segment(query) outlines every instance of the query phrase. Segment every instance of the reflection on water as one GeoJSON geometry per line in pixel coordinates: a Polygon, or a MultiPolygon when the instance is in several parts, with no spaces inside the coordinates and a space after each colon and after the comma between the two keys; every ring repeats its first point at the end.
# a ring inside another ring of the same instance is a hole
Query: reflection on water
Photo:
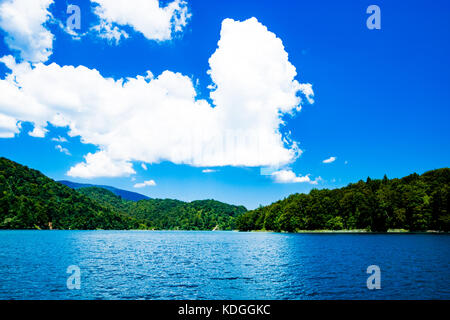
{"type": "Polygon", "coordinates": [[[289,234],[267,233],[154,231],[0,231],[0,299],[450,299],[450,235],[404,234],[400,235],[340,234],[289,234]],[[381,290],[368,290],[366,286],[367,275],[366,270],[369,265],[378,265],[381,269],[381,290]],[[81,290],[68,290],[66,283],[69,276],[66,271],[70,265],[79,266],[81,271],[81,290]]]}

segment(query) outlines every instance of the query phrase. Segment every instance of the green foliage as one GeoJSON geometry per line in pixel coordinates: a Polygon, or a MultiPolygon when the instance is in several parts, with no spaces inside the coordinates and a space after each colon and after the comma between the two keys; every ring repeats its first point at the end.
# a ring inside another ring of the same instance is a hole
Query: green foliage
{"type": "Polygon", "coordinates": [[[236,206],[227,204],[213,200],[208,200],[194,201],[189,203],[177,200],[165,199],[155,199],[141,200],[136,202],[123,199],[109,191],[101,188],[91,187],[78,189],[79,192],[85,195],[108,208],[126,213],[139,221],[149,229],[164,230],[211,230],[217,226],[219,230],[231,230],[235,228],[235,217],[247,211],[244,206],[236,206]]]}
{"type": "Polygon", "coordinates": [[[117,211],[112,210],[73,190],[48,178],[39,172],[26,167],[4,158],[0,158],[0,229],[47,229],[51,227],[55,229],[125,229],[136,228],[140,225],[137,220],[117,211]]]}
{"type": "Polygon", "coordinates": [[[256,230],[290,231],[303,230],[323,230],[362,229],[381,232],[391,229],[405,229],[413,231],[435,230],[442,231],[450,231],[450,168],[444,168],[427,172],[421,175],[413,174],[403,178],[389,180],[386,176],[381,180],[374,180],[367,178],[366,182],[360,181],[340,189],[328,190],[313,190],[308,194],[294,194],[283,200],[278,201],[268,206],[249,211],[238,217],[236,222],[238,229],[243,231],[256,230]]]}
{"type": "Polygon", "coordinates": [[[235,217],[247,211],[245,207],[230,205],[212,200],[195,201],[188,203],[176,200],[164,199],[156,199],[142,200],[137,202],[126,200],[103,188],[91,187],[74,190],[64,185],[51,180],[39,172],[26,167],[4,158],[0,158],[0,229],[49,229],[51,225],[53,229],[160,229],[211,230],[216,227],[222,230],[235,229],[235,217]]]}
{"type": "Polygon", "coordinates": [[[177,200],[165,199],[152,199],[137,201],[125,200],[103,188],[91,187],[74,190],[50,179],[38,172],[4,158],[0,158],[0,229],[47,229],[51,226],[56,229],[137,229],[209,230],[216,228],[223,230],[236,229],[243,230],[262,230],[285,231],[331,229],[364,229],[372,231],[385,231],[389,229],[405,229],[413,231],[428,230],[450,231],[450,169],[446,168],[430,171],[421,175],[413,174],[401,179],[388,179],[359,181],[344,188],[331,190],[313,190],[308,194],[294,194],[273,204],[250,211],[241,206],[230,205],[213,200],[194,201],[189,203],[177,200]]]}

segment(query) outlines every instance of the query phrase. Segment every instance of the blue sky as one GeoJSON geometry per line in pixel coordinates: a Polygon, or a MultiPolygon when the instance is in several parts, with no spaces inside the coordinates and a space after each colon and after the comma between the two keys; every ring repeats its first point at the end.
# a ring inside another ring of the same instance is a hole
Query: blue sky
{"type": "MultiPolygon", "coordinates": [[[[30,58],[28,41],[36,36],[32,34],[16,46],[7,40],[8,36],[22,34],[19,26],[13,30],[0,21],[0,57],[11,55],[17,63],[28,64],[36,73],[40,62],[44,69],[55,63],[58,67],[71,66],[97,70],[102,78],[93,84],[107,85],[103,78],[123,79],[144,76],[149,69],[157,79],[166,69],[191,79],[196,101],[204,100],[213,108],[220,104],[210,96],[212,79],[207,72],[210,68],[222,100],[233,101],[233,93],[238,92],[240,97],[251,89],[229,87],[234,82],[252,85],[250,75],[245,83],[240,76],[230,80],[225,70],[233,67],[224,64],[237,48],[235,43],[245,43],[244,27],[255,33],[255,55],[252,59],[260,62],[266,77],[279,78],[271,73],[271,61],[280,60],[275,69],[288,63],[295,67],[297,74],[294,79],[280,75],[282,85],[293,85],[291,80],[312,84],[314,103],[308,103],[307,93],[298,91],[296,95],[302,97],[302,111],[282,114],[278,117],[285,122],[276,126],[284,137],[287,133],[302,151],[301,155],[270,169],[270,173],[284,171],[283,176],[261,174],[261,167],[266,168],[267,158],[257,165],[244,155],[235,164],[218,160],[200,163],[191,160],[191,154],[177,162],[178,156],[167,156],[171,150],[161,150],[158,143],[166,140],[157,133],[142,136],[139,144],[126,150],[128,159],[117,157],[117,146],[97,137],[97,132],[113,131],[114,127],[91,125],[70,136],[70,126],[57,126],[48,118],[30,115],[31,111],[15,112],[15,106],[0,98],[0,112],[20,123],[20,129],[12,129],[12,136],[0,138],[0,155],[39,170],[53,179],[105,184],[142,193],[151,197],[190,200],[211,198],[252,208],[270,203],[296,192],[307,192],[313,188],[331,188],[340,187],[367,177],[380,178],[385,174],[391,178],[448,166],[450,155],[449,130],[450,102],[450,4],[446,1],[338,1],[288,1],[281,3],[270,1],[188,1],[181,4],[179,14],[186,14],[187,22],[177,32],[174,20],[170,20],[168,39],[154,40],[153,25],[133,25],[136,12],[130,9],[127,17],[106,11],[103,19],[129,36],[118,41],[105,39],[106,31],[95,31],[92,27],[100,24],[101,18],[93,8],[100,6],[89,1],[70,1],[81,8],[81,30],[76,31],[81,37],[77,40],[61,27],[66,23],[68,1],[42,0],[53,17],[43,21],[42,28],[53,35],[49,56],[45,58],[30,58]],[[86,161],[85,156],[103,150],[122,167],[115,176],[68,175],[70,169],[86,161]],[[368,30],[366,8],[373,3],[381,8],[381,30],[368,30]],[[46,136],[31,136],[34,126],[33,121],[45,121],[46,136]],[[223,19],[231,19],[228,33],[223,33],[223,45],[218,49],[223,19]],[[152,180],[156,184],[135,189],[136,184],[152,180]],[[284,49],[268,35],[269,31],[282,41],[284,49]],[[269,55],[273,52],[274,58],[260,58],[259,53],[269,55]],[[332,163],[322,163],[331,157],[336,158],[332,163]],[[209,59],[214,55],[218,58],[212,65],[209,59]],[[51,140],[63,136],[66,142],[51,140]],[[284,59],[283,50],[288,53],[288,62],[284,59]],[[253,17],[259,22],[244,22],[253,17]]],[[[47,100],[38,94],[57,85],[57,81],[38,83],[23,79],[17,90],[24,90],[24,100],[43,104],[47,100]]],[[[157,121],[169,123],[161,130],[175,130],[177,113],[168,113],[157,121]]],[[[267,123],[261,113],[274,111],[267,105],[255,113],[255,123],[267,123]]],[[[5,82],[12,69],[0,62],[0,80],[5,82]]],[[[125,121],[138,106],[130,103],[128,111],[113,121],[125,121]]],[[[59,69],[54,74],[70,83],[70,76],[59,69]]],[[[71,111],[72,121],[85,122],[82,116],[71,111]]],[[[230,111],[225,129],[230,130],[234,123],[230,111]]],[[[58,107],[48,102],[49,115],[58,107]]],[[[170,78],[178,88],[185,82],[170,78]]],[[[166,7],[172,1],[162,1],[159,7],[166,7]]],[[[133,145],[134,135],[123,143],[133,145]]],[[[146,113],[150,120],[157,110],[146,113]]],[[[1,4],[15,4],[10,0],[2,0],[1,4]]],[[[74,84],[75,95],[81,89],[74,84]]],[[[281,150],[293,150],[291,144],[281,150]]],[[[214,129],[214,123],[203,132],[214,129]]],[[[97,79],[90,71],[88,78],[97,79]]],[[[251,112],[247,121],[253,121],[251,112]]]]}

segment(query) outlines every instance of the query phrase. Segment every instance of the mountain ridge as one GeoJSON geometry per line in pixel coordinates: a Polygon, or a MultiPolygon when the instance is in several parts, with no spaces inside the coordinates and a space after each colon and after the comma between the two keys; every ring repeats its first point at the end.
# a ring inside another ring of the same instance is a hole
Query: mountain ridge
{"type": "Polygon", "coordinates": [[[248,210],[243,206],[238,206],[225,203],[212,199],[187,202],[175,199],[150,199],[138,201],[133,201],[124,199],[103,188],[93,187],[77,189],[80,193],[94,200],[98,203],[113,210],[124,212],[131,217],[142,222],[150,228],[160,230],[170,229],[193,230],[211,230],[216,227],[222,230],[230,230],[235,229],[235,219],[248,210]]]}
{"type": "Polygon", "coordinates": [[[237,216],[247,211],[245,207],[226,204],[215,200],[199,200],[188,202],[170,199],[144,199],[136,201],[126,199],[105,188],[95,186],[89,187],[82,184],[76,184],[77,189],[73,189],[66,185],[55,181],[38,171],[0,156],[0,229],[54,229],[91,230],[96,229],[119,230],[135,229],[182,230],[211,230],[215,228],[226,230],[234,229],[237,216]]]}
{"type": "Polygon", "coordinates": [[[145,195],[135,192],[117,188],[112,186],[105,185],[101,185],[82,183],[73,182],[68,180],[58,180],[57,182],[65,185],[71,188],[76,190],[82,188],[92,187],[96,187],[106,189],[110,191],[116,195],[121,197],[124,199],[133,201],[137,201],[151,199],[151,198],[145,195]]]}
{"type": "Polygon", "coordinates": [[[0,156],[0,229],[82,229],[86,230],[99,229],[134,229],[139,227],[139,222],[121,212],[117,212],[103,206],[91,199],[70,188],[47,177],[40,172],[0,156]]]}

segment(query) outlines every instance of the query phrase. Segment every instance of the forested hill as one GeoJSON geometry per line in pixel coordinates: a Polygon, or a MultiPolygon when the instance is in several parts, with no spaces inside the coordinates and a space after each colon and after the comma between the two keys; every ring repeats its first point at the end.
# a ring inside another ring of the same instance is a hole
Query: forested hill
{"type": "Polygon", "coordinates": [[[244,230],[271,230],[275,231],[365,229],[371,231],[385,231],[389,229],[404,229],[412,231],[433,230],[450,231],[450,169],[446,168],[430,171],[421,175],[413,174],[401,179],[388,179],[359,181],[344,188],[331,190],[313,190],[308,194],[296,194],[267,206],[249,212],[242,206],[233,206],[213,200],[205,200],[189,202],[167,199],[151,199],[136,201],[126,200],[106,189],[95,187],[82,188],[75,190],[56,182],[37,171],[26,167],[5,158],[0,158],[0,229],[165,229],[210,230],[216,227],[223,230],[235,229],[244,230]]]}
{"type": "Polygon", "coordinates": [[[130,216],[140,221],[149,228],[160,230],[174,229],[191,230],[211,230],[216,227],[221,230],[231,230],[236,228],[235,223],[235,218],[241,214],[247,211],[245,207],[226,204],[215,200],[199,200],[191,202],[186,202],[170,199],[152,199],[137,201],[126,200],[105,189],[93,187],[77,189],[80,193],[113,210],[125,212],[130,216]]]}
{"type": "Polygon", "coordinates": [[[0,158],[0,229],[115,229],[119,230],[128,229],[173,229],[196,230],[210,230],[216,227],[223,230],[234,229],[236,217],[247,211],[245,207],[230,205],[212,200],[193,201],[189,203],[176,200],[164,199],[152,199],[136,201],[126,200],[106,189],[95,187],[82,188],[74,190],[47,177],[40,172],[21,165],[5,158],[0,158]]]}
{"type": "Polygon", "coordinates": [[[119,212],[110,209],[66,186],[56,182],[39,172],[4,158],[0,158],[0,229],[7,229],[130,229],[139,227],[137,220],[119,212]]]}
{"type": "Polygon", "coordinates": [[[313,190],[308,194],[294,194],[285,199],[246,213],[238,218],[237,225],[240,230],[268,230],[279,231],[320,230],[365,229],[369,231],[385,231],[389,229],[404,229],[412,231],[422,231],[427,230],[450,231],[450,168],[445,168],[427,172],[421,175],[413,174],[401,179],[393,179],[389,180],[386,176],[380,180],[367,179],[340,189],[328,190],[329,189],[313,190]]]}

